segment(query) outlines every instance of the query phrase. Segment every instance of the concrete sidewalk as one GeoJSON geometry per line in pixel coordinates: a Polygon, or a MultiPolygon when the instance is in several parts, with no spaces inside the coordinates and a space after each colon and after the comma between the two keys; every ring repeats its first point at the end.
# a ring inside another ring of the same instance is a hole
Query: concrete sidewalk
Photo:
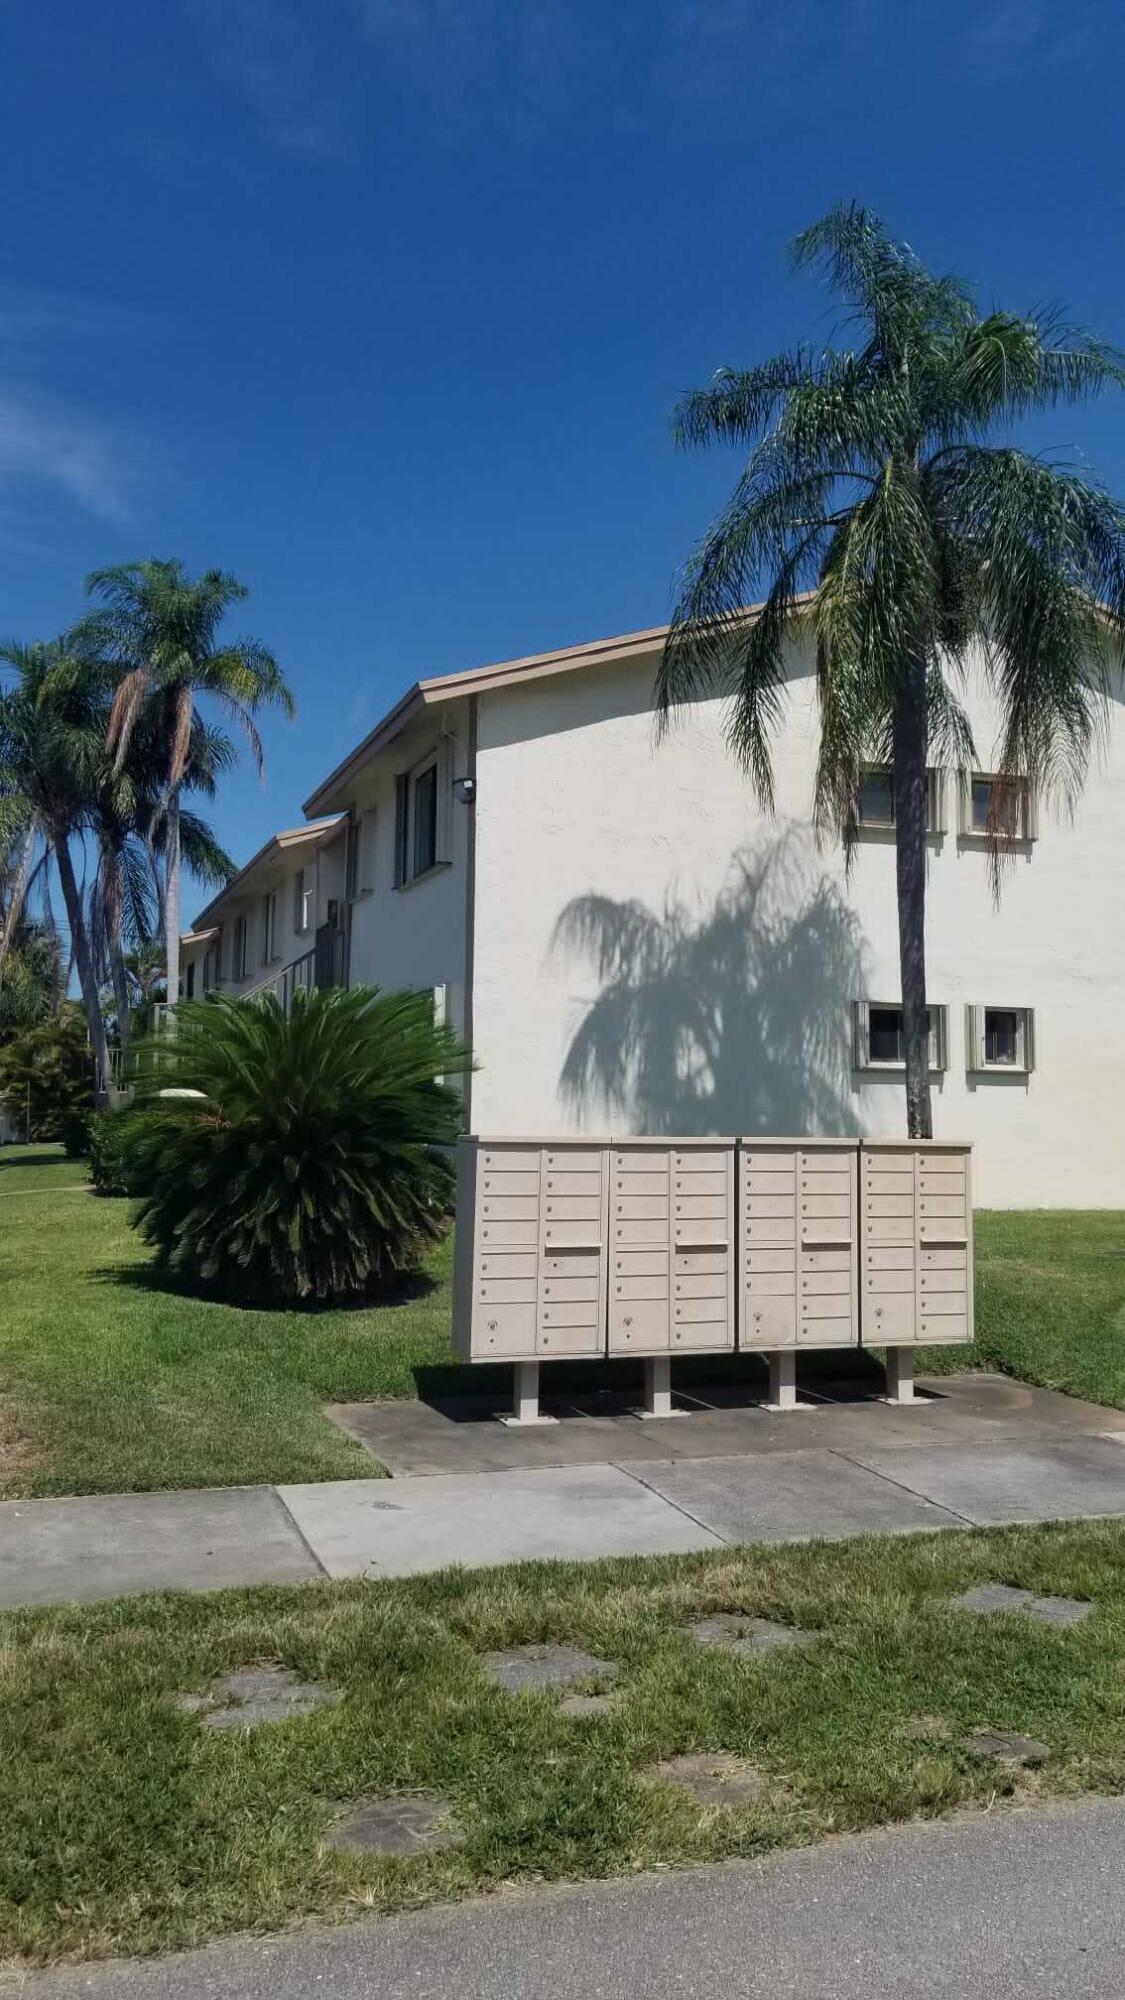
{"type": "Polygon", "coordinates": [[[1118,2000],[1125,1987],[1125,1928],[1120,1891],[1125,1865],[1125,1802],[1099,1801],[1049,1810],[993,1813],[848,1837],[790,1855],[478,1901],[335,1930],[234,1942],[150,1963],[79,1967],[27,1978],[16,1990],[31,2000],[315,2000],[531,2000],[710,2000],[721,1994],[748,2000],[943,2000],[981,1994],[992,2000],[1118,2000]]]}
{"type": "MultiPolygon", "coordinates": [[[[230,1585],[406,1575],[452,1565],[483,1566],[509,1561],[677,1553],[746,1544],[1125,1514],[1125,1416],[1005,1381],[962,1386],[944,1385],[932,1405],[906,1412],[871,1405],[828,1408],[771,1422],[768,1432],[747,1424],[742,1450],[706,1457],[684,1447],[699,1442],[695,1416],[597,1433],[625,1451],[638,1432],[680,1441],[679,1453],[612,1460],[284,1486],[4,1502],[0,1506],[0,1606],[38,1605],[160,1589],[207,1590],[230,1585]]],[[[496,1443],[512,1438],[515,1456],[527,1441],[495,1424],[496,1443]]],[[[577,1425],[574,1433],[584,1455],[588,1443],[577,1425]]]]}

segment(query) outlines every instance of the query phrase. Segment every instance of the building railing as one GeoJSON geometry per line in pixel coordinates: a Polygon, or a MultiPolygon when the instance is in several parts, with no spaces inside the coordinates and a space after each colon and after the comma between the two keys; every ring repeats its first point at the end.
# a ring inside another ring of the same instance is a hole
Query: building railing
{"type": "Polygon", "coordinates": [[[270,994],[277,998],[286,1014],[290,1011],[294,994],[298,991],[322,990],[345,985],[345,934],[325,924],[318,930],[316,941],[312,948],[242,994],[240,998],[257,1001],[270,994]]]}

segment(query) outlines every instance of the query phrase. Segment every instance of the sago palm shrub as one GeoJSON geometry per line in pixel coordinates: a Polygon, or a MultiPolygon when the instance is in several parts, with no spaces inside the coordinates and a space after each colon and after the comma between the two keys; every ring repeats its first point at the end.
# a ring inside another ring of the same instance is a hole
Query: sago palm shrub
{"type": "Polygon", "coordinates": [[[469,1055],[452,1031],[435,1023],[429,995],[357,989],[296,994],[288,1017],[272,996],[260,1002],[219,999],[185,1003],[177,1010],[175,1035],[158,1038],[145,1053],[143,1096],[154,1112],[139,1128],[130,1163],[131,1183],[143,1190],[134,1220],[166,1268],[184,1280],[237,1300],[269,1302],[337,1302],[375,1296],[415,1266],[425,1246],[439,1235],[451,1199],[453,1172],[448,1149],[462,1122],[461,1098],[447,1080],[470,1067],[469,1055]]]}

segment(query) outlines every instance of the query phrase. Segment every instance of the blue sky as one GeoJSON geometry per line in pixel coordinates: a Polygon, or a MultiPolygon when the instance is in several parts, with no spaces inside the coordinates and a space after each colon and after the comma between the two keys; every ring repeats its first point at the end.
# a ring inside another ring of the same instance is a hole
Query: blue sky
{"type": "MultiPolygon", "coordinates": [[[[598,0],[107,0],[6,0],[0,31],[7,193],[0,257],[0,577],[2,630],[24,639],[52,635],[77,613],[88,568],[151,553],[233,569],[252,589],[243,624],[275,648],[299,697],[299,723],[267,725],[267,780],[229,783],[214,817],[240,861],[277,826],[295,822],[310,787],[417,677],[661,621],[677,566],[731,484],[734,460],[677,456],[666,423],[675,396],[714,370],[832,330],[825,296],[786,275],[785,241],[839,197],[870,202],[935,265],[956,267],[1007,306],[1063,301],[1083,322],[1125,342],[1121,104],[1125,16],[1095,0],[598,0]]],[[[1079,453],[1125,490],[1125,407],[1056,415],[1037,441],[1079,453]]]]}

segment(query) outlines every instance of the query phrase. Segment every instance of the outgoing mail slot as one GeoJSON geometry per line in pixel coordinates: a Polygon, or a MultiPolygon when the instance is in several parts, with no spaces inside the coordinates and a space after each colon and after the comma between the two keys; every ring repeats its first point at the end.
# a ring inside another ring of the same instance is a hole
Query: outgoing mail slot
{"type": "Polygon", "coordinates": [[[681,1251],[674,1253],[673,1259],[674,1270],[677,1275],[684,1274],[725,1274],[727,1269],[727,1257],[723,1251],[681,1251]]]}

